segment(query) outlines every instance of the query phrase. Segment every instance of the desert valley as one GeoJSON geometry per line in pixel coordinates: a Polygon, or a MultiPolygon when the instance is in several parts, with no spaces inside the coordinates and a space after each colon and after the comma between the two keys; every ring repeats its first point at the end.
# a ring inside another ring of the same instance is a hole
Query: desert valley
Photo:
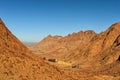
{"type": "Polygon", "coordinates": [[[0,70],[0,80],[120,80],[120,29],[120,22],[113,24],[106,30],[105,31],[98,34],[91,30],[76,32],[78,33],[73,33],[63,37],[61,36],[53,36],[49,35],[46,37],[41,41],[28,47],[27,47],[11,33],[0,18],[0,70]]]}

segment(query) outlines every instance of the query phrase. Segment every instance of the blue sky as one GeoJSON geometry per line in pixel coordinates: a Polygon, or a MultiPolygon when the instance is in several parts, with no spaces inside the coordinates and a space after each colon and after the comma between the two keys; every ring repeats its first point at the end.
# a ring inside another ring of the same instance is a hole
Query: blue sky
{"type": "Polygon", "coordinates": [[[64,36],[70,33],[77,32],[81,30],[83,30],[83,31],[91,29],[97,32],[98,33],[105,30],[112,24],[116,22],[120,21],[120,0],[0,0],[0,16],[3,20],[6,25],[12,32],[15,35],[22,41],[34,42],[39,41],[45,37],[50,34],[53,35],[59,35],[64,36]]]}

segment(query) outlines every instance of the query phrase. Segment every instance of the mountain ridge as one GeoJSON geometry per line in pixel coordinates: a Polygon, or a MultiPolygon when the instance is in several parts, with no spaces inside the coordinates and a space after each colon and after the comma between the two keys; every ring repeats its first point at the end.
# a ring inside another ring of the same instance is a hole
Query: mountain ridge
{"type": "MultiPolygon", "coordinates": [[[[118,22],[112,25],[106,30],[105,31],[98,34],[97,34],[92,31],[87,31],[85,32],[81,31],[77,33],[74,33],[64,37],[59,40],[60,44],[55,44],[54,47],[52,46],[46,46],[51,48],[51,49],[47,49],[50,51],[39,55],[46,57],[54,58],[67,62],[72,63],[72,64],[80,67],[80,69],[91,71],[97,73],[97,72],[101,74],[109,75],[119,76],[120,74],[119,75],[120,69],[119,71],[120,63],[119,65],[120,57],[120,26],[120,22],[118,22]],[[54,50],[55,51],[50,50],[53,48],[54,50]],[[75,45],[75,49],[74,47],[75,45]],[[91,33],[93,34],[90,34],[91,33]],[[57,47],[59,48],[56,48],[57,47]],[[109,73],[110,71],[110,74],[109,73]]],[[[53,44],[54,44],[54,41],[50,43],[53,44]]],[[[47,41],[49,42],[49,38],[47,41]]],[[[41,45],[44,46],[44,44],[41,45]]]]}
{"type": "MultiPolygon", "coordinates": [[[[88,72],[81,71],[77,70],[65,69],[48,62],[44,60],[38,55],[34,54],[18,39],[13,35],[1,20],[0,21],[0,64],[0,80],[79,80],[83,79],[86,80],[90,79],[95,80],[97,79],[98,80],[102,77],[96,75],[96,74],[88,72]]],[[[116,80],[116,77],[115,78],[116,80]]]]}
{"type": "Polygon", "coordinates": [[[33,50],[34,53],[40,53],[44,55],[47,55],[45,54],[49,55],[50,52],[52,55],[53,58],[55,56],[56,58],[56,54],[60,58],[66,55],[69,54],[69,50],[73,50],[77,48],[78,46],[82,46],[81,47],[89,42],[91,38],[97,34],[95,32],[91,30],[86,30],[88,31],[81,31],[76,33],[68,34],[68,35],[63,37],[61,36],[51,36],[49,35],[46,37],[41,41],[37,44],[29,48],[32,50],[33,50]],[[59,56],[59,52],[60,53],[62,53],[62,56],[61,55],[59,56]],[[82,37],[79,37],[80,36],[82,37]]]}
{"type": "MultiPolygon", "coordinates": [[[[120,78],[120,71],[119,66],[120,68],[120,40],[119,29],[120,25],[114,25],[113,29],[111,30],[112,27],[104,32],[100,34],[97,34],[91,31],[81,32],[79,34],[75,33],[67,36],[63,38],[63,37],[58,36],[53,37],[51,36],[47,36],[52,40],[48,40],[47,39],[45,43],[44,42],[41,44],[45,44],[48,41],[52,43],[48,42],[50,44],[48,45],[46,44],[48,48],[52,50],[52,48],[56,49],[54,53],[42,53],[45,54],[53,54],[52,56],[56,57],[57,56],[61,57],[60,59],[64,58],[66,59],[62,61],[70,61],[76,65],[71,67],[75,68],[77,64],[79,67],[78,69],[64,68],[61,67],[57,64],[51,63],[42,58],[41,59],[42,55],[34,54],[22,43],[13,35],[5,25],[1,19],[0,21],[0,70],[0,79],[3,80],[102,80],[110,79],[113,80],[119,80],[120,78]],[[61,56],[58,54],[65,51],[66,54],[61,56]],[[97,51],[94,52],[92,49],[95,49],[95,47],[97,51]],[[56,42],[53,46],[52,42],[55,42],[56,40],[56,42]],[[99,47],[97,46],[101,46],[100,47],[101,50],[98,49],[99,47]],[[82,62],[82,59],[85,59],[84,62],[82,62]],[[81,36],[82,34],[82,37],[75,37],[77,36],[81,36]],[[95,52],[100,52],[96,54],[95,52]],[[58,53],[55,56],[54,54],[58,53]],[[96,42],[100,42],[99,44],[96,42]],[[56,37],[57,37],[57,41],[56,38],[56,37]],[[103,45],[104,42],[104,47],[103,45]]],[[[45,47],[44,51],[46,49],[46,45],[45,47]]]]}
{"type": "MultiPolygon", "coordinates": [[[[77,77],[77,75],[74,75],[74,71],[70,71],[59,68],[46,62],[41,58],[38,55],[34,54],[22,43],[9,31],[1,19],[0,22],[0,64],[0,80],[71,80],[81,78],[83,77],[77,77]],[[72,75],[70,74],[71,72],[72,74],[72,75]]],[[[80,74],[79,72],[76,73],[80,74]]]]}

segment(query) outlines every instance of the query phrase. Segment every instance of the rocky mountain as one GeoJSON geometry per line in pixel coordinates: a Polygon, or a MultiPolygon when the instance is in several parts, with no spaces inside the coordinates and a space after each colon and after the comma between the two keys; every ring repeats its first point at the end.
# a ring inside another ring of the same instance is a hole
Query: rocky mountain
{"type": "Polygon", "coordinates": [[[112,26],[105,31],[95,36],[90,40],[89,45],[88,43],[85,47],[81,48],[78,48],[72,52],[66,57],[66,61],[70,61],[78,65],[82,68],[90,69],[96,71],[98,70],[98,72],[111,75],[119,76],[120,74],[120,69],[119,71],[120,63],[120,22],[113,24],[112,26]],[[79,57],[79,61],[78,59],[79,57]]]}
{"type": "MultiPolygon", "coordinates": [[[[58,36],[50,36],[50,35],[41,42],[38,44],[42,46],[39,48],[37,44],[39,50],[41,50],[40,53],[47,54],[51,54],[52,50],[58,54],[58,52],[60,53],[65,51],[65,60],[63,60],[67,62],[71,61],[71,63],[79,65],[79,69],[66,69],[54,64],[44,60],[36,54],[34,54],[22,43],[10,32],[1,19],[0,20],[0,69],[0,80],[119,80],[120,78],[120,72],[119,67],[120,69],[120,35],[120,23],[117,23],[113,25],[107,30],[106,31],[99,34],[94,33],[93,31],[89,31],[74,33],[64,37],[58,36]],[[49,51],[45,52],[45,49],[49,51]],[[41,47],[43,48],[42,50],[41,47]]],[[[57,56],[61,57],[60,56],[61,54],[57,56]]],[[[35,48],[35,44],[33,48],[35,48]]],[[[58,55],[53,56],[55,57],[58,55]]],[[[77,66],[72,66],[75,67],[77,66]]]]}
{"type": "Polygon", "coordinates": [[[58,40],[62,38],[61,36],[53,36],[49,35],[40,42],[34,45],[30,46],[30,49],[34,52],[40,54],[48,52],[50,52],[52,48],[52,51],[54,50],[53,47],[55,47],[56,43],[57,45],[58,40]]]}
{"type": "Polygon", "coordinates": [[[37,44],[30,47],[31,50],[35,53],[41,54],[42,56],[46,56],[48,57],[61,59],[62,57],[62,59],[72,51],[78,47],[82,47],[81,48],[85,45],[89,43],[89,42],[96,34],[94,31],[90,30],[84,32],[83,31],[77,32],[79,33],[75,33],[69,34],[70,35],[64,37],[60,36],[52,36],[50,35],[45,38],[37,44]]]}
{"type": "MultiPolygon", "coordinates": [[[[30,52],[27,47],[24,46],[14,35],[10,32],[0,18],[0,64],[1,62],[0,67],[0,80],[41,80],[39,79],[44,80],[50,80],[50,75],[51,77],[55,72],[57,75],[57,70],[53,67],[44,62],[43,60],[39,58],[35,55],[30,52]]],[[[55,76],[54,76],[54,80],[56,77],[56,79],[59,77],[55,76]]],[[[58,75],[60,75],[60,72],[58,72],[58,75]]],[[[53,78],[52,76],[51,79],[52,78],[53,78]]]]}
{"type": "MultiPolygon", "coordinates": [[[[27,47],[22,44],[7,28],[1,19],[0,20],[0,80],[71,80],[86,79],[88,78],[84,78],[90,74],[85,73],[86,75],[80,76],[80,74],[82,75],[82,73],[77,71],[66,70],[59,68],[58,68],[51,64],[46,62],[42,59],[36,55],[30,52],[27,47]]],[[[93,76],[89,77],[90,78],[93,76]]]]}
{"type": "Polygon", "coordinates": [[[53,58],[56,58],[63,61],[70,63],[73,65],[75,65],[74,67],[78,66],[79,69],[88,72],[92,72],[96,74],[104,75],[115,76],[120,76],[120,68],[119,70],[120,64],[120,22],[119,22],[112,25],[105,31],[100,33],[101,34],[96,34],[95,32],[90,30],[85,32],[81,31],[77,33],[74,33],[64,37],[56,36],[57,37],[51,36],[49,36],[44,39],[36,45],[34,45],[34,49],[36,48],[35,52],[36,51],[40,50],[42,52],[37,52],[42,56],[53,58]],[[45,54],[42,54],[43,53],[45,54]]]}

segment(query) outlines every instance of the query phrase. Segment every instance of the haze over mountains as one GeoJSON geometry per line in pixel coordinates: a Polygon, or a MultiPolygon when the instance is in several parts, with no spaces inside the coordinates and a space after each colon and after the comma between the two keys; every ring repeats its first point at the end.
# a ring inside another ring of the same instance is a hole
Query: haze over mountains
{"type": "Polygon", "coordinates": [[[22,43],[27,46],[30,46],[36,44],[38,42],[27,42],[23,41],[22,43]]]}
{"type": "Polygon", "coordinates": [[[106,31],[99,34],[97,34],[93,31],[90,30],[83,32],[74,33],[64,37],[58,36],[50,36],[50,35],[43,40],[39,43],[30,47],[31,50],[32,48],[33,53],[22,43],[9,31],[1,19],[0,20],[0,70],[0,80],[119,80],[120,78],[120,27],[120,23],[117,23],[113,25],[107,30],[106,31]],[[76,68],[75,69],[68,67],[67,68],[59,66],[59,61],[66,62],[64,63],[69,63],[72,65],[76,65],[79,67],[73,66],[76,68]],[[54,58],[59,60],[56,62],[49,62],[45,59],[42,59],[43,57],[48,58],[54,58]]]}

